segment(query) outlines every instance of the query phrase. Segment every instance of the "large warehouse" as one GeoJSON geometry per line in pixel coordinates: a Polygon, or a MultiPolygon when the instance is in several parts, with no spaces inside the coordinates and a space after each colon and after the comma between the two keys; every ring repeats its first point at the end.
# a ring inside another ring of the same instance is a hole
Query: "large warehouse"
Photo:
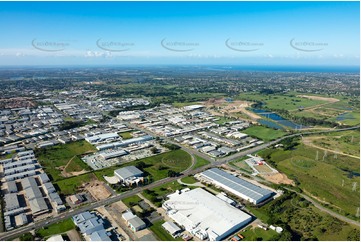
{"type": "Polygon", "coordinates": [[[213,168],[200,173],[200,177],[208,181],[217,186],[221,187],[226,190],[243,199],[253,203],[254,204],[258,204],[266,199],[271,197],[274,193],[270,190],[262,188],[244,180],[217,168],[213,168]]]}
{"type": "Polygon", "coordinates": [[[232,206],[201,188],[198,188],[188,191],[177,192],[168,196],[169,200],[163,203],[162,207],[166,210],[168,215],[178,224],[184,227],[188,231],[202,240],[209,238],[209,240],[222,240],[246,225],[252,220],[251,216],[232,206]]]}

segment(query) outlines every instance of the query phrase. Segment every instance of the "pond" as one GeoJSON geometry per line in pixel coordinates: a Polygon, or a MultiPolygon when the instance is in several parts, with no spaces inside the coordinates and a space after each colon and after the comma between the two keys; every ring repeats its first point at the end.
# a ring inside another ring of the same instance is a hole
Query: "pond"
{"type": "MultiPolygon", "coordinates": [[[[262,109],[252,109],[250,110],[257,114],[258,114],[274,121],[277,123],[290,128],[295,129],[299,129],[306,128],[306,126],[300,125],[286,119],[275,113],[262,109]]],[[[272,122],[265,120],[262,119],[258,121],[258,122],[269,127],[271,127],[270,125],[274,125],[273,126],[277,125],[279,127],[272,127],[273,128],[282,129],[282,127],[272,122]]]]}
{"type": "Polygon", "coordinates": [[[343,113],[337,116],[336,119],[338,121],[342,121],[346,120],[355,119],[352,114],[353,113],[348,112],[344,112],[346,113],[343,113]]]}
{"type": "Polygon", "coordinates": [[[258,119],[257,122],[261,124],[270,128],[279,129],[284,129],[283,127],[274,122],[268,120],[262,119],[258,119]]]}

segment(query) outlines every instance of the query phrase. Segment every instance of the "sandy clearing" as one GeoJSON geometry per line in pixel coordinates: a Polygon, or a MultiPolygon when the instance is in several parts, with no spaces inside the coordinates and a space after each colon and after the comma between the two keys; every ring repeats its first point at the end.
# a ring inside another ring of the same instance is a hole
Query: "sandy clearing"
{"type": "Polygon", "coordinates": [[[85,188],[97,201],[106,199],[107,198],[111,196],[111,194],[106,188],[102,182],[97,181],[93,181],[89,183],[89,185],[85,188]]]}
{"type": "Polygon", "coordinates": [[[317,100],[326,101],[331,103],[340,101],[339,99],[333,98],[322,97],[318,96],[304,95],[297,95],[297,97],[306,98],[313,100],[317,100]]]}
{"type": "Polygon", "coordinates": [[[295,185],[293,180],[289,179],[285,174],[281,173],[278,173],[274,174],[258,174],[261,176],[268,181],[269,181],[276,184],[280,184],[295,185]]]}
{"type": "Polygon", "coordinates": [[[210,108],[214,107],[218,109],[217,111],[213,111],[213,114],[218,115],[224,115],[221,113],[228,113],[230,114],[235,113],[239,113],[239,112],[243,113],[248,116],[253,120],[261,119],[262,118],[258,115],[250,111],[246,110],[246,108],[251,106],[253,103],[248,101],[236,100],[229,102],[222,98],[223,99],[210,99],[207,101],[202,103],[208,108],[210,108]]]}

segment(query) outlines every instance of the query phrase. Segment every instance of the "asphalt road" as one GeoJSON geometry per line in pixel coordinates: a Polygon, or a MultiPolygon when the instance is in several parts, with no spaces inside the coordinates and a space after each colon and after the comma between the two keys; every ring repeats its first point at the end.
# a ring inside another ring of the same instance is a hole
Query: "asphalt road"
{"type": "MultiPolygon", "coordinates": [[[[11,231],[0,234],[0,241],[9,240],[18,237],[27,232],[47,226],[69,218],[82,212],[94,209],[101,206],[108,205],[134,195],[144,190],[154,188],[168,182],[176,181],[177,179],[196,174],[210,168],[218,166],[244,156],[261,150],[278,143],[284,139],[304,135],[319,134],[324,133],[345,131],[348,130],[359,129],[359,125],[355,127],[334,130],[299,133],[288,135],[275,140],[232,155],[221,159],[215,160],[204,154],[192,149],[183,146],[167,138],[162,138],[166,141],[177,145],[186,151],[192,154],[195,154],[211,162],[211,163],[205,166],[192,170],[187,169],[183,174],[177,177],[170,177],[157,181],[145,186],[136,188],[132,190],[111,197],[107,199],[90,204],[62,213],[51,218],[48,218],[43,221],[39,221],[11,231]]],[[[346,221],[350,219],[331,211],[327,213],[344,221],[346,221]]],[[[323,211],[327,212],[325,208],[309,198],[310,200],[315,206],[323,211]]],[[[158,136],[148,131],[144,130],[143,131],[153,136],[158,136]]],[[[351,220],[351,224],[360,224],[355,221],[351,220]]],[[[135,128],[134,124],[130,126],[135,128]]]]}

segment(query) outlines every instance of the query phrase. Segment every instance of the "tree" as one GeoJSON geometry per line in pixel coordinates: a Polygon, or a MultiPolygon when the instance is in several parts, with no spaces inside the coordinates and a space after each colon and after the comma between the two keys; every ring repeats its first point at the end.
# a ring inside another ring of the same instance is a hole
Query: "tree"
{"type": "Polygon", "coordinates": [[[24,234],[20,237],[21,242],[22,241],[33,241],[34,240],[34,236],[29,232],[24,234]]]}
{"type": "Polygon", "coordinates": [[[136,163],[136,167],[139,169],[141,169],[146,168],[146,164],[142,161],[140,161],[136,163]]]}
{"type": "Polygon", "coordinates": [[[152,147],[151,150],[152,153],[154,154],[158,153],[158,149],[156,147],[152,147]]]}
{"type": "Polygon", "coordinates": [[[172,170],[169,170],[168,173],[168,177],[175,177],[179,175],[178,173],[172,170]]]}

